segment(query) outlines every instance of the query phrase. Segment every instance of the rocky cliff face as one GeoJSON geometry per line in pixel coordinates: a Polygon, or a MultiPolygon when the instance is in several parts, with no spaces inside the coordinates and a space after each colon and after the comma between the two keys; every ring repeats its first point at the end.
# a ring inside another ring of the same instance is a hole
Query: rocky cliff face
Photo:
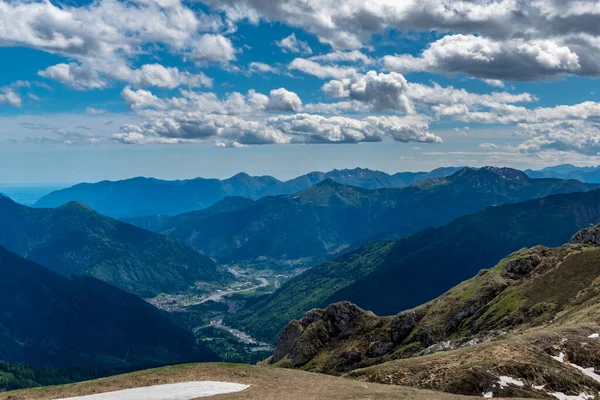
{"type": "Polygon", "coordinates": [[[269,363],[277,363],[287,357],[286,366],[295,367],[305,365],[323,349],[328,343],[350,327],[358,316],[365,312],[349,302],[341,302],[331,305],[324,310],[318,309],[311,310],[301,319],[290,322],[284,329],[279,340],[274,354],[269,363]]]}
{"type": "Polygon", "coordinates": [[[323,310],[313,310],[299,320],[291,322],[284,330],[274,355],[269,362],[278,366],[335,374],[349,373],[351,377],[384,383],[405,384],[466,394],[481,395],[480,389],[490,390],[494,395],[546,397],[551,392],[533,388],[538,373],[545,378],[537,380],[559,392],[595,393],[600,387],[600,375],[583,374],[568,368],[561,372],[554,358],[582,364],[587,373],[600,366],[600,343],[591,332],[600,332],[600,225],[578,232],[569,243],[557,248],[537,247],[521,250],[504,259],[493,269],[483,270],[476,276],[430,302],[392,317],[379,317],[348,302],[336,303],[323,310]],[[530,390],[507,390],[515,385],[495,383],[504,373],[530,383],[530,390]],[[435,355],[437,361],[445,370],[430,365],[426,355],[435,355]],[[467,374],[456,372],[463,361],[470,366],[467,374]]]}

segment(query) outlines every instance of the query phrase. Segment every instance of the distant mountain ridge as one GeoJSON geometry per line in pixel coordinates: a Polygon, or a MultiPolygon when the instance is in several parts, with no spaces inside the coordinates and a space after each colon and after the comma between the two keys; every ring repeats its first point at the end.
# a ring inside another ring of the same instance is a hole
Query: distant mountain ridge
{"type": "Polygon", "coordinates": [[[0,245],[26,258],[39,263],[63,275],[87,275],[92,276],[139,296],[148,297],[164,292],[180,292],[194,285],[195,281],[223,282],[230,278],[229,273],[217,267],[213,261],[176,240],[101,215],[80,203],[72,202],[55,209],[31,208],[17,204],[4,196],[0,196],[0,245]]]}
{"type": "Polygon", "coordinates": [[[102,214],[116,218],[124,218],[154,215],[173,215],[207,208],[229,196],[258,199],[266,196],[296,193],[328,179],[347,185],[370,189],[405,187],[419,180],[444,176],[455,172],[460,168],[451,167],[437,169],[430,172],[409,172],[390,175],[383,172],[360,168],[322,172],[312,172],[285,182],[280,181],[270,176],[253,177],[243,172],[224,180],[199,178],[187,180],[170,181],[140,177],[118,181],[104,181],[96,183],[83,183],[64,189],[55,191],[43,197],[36,202],[35,207],[53,208],[72,201],[85,203],[102,214]]]}
{"type": "Polygon", "coordinates": [[[94,278],[84,276],[68,278],[59,275],[0,247],[0,360],[36,366],[61,367],[77,366],[83,370],[93,371],[97,374],[103,371],[138,368],[186,362],[215,360],[215,355],[208,350],[196,345],[193,335],[172,323],[166,316],[145,301],[94,278]]]}
{"type": "Polygon", "coordinates": [[[172,236],[222,263],[252,263],[262,259],[273,264],[310,265],[346,251],[352,246],[371,238],[384,236],[403,237],[423,229],[442,225],[458,217],[475,212],[492,205],[513,203],[554,194],[586,191],[597,186],[583,184],[579,182],[550,179],[532,179],[520,171],[504,168],[487,167],[478,169],[464,168],[450,176],[422,181],[405,188],[367,189],[344,185],[333,180],[328,179],[300,192],[288,195],[270,196],[257,200],[227,199],[207,209],[169,217],[143,217],[126,220],[141,227],[172,236]]]}
{"type": "Polygon", "coordinates": [[[575,179],[585,183],[600,183],[600,166],[594,167],[589,166],[587,167],[578,167],[571,164],[564,164],[545,168],[538,170],[526,170],[525,172],[530,176],[534,178],[548,178],[571,179],[575,179]]]}
{"type": "Polygon", "coordinates": [[[226,323],[264,340],[272,341],[288,321],[301,317],[304,312],[339,301],[349,301],[380,315],[390,315],[428,301],[481,270],[493,266],[498,260],[523,247],[538,245],[557,246],[567,241],[576,231],[600,222],[600,189],[588,192],[556,195],[520,203],[488,208],[480,212],[457,219],[439,228],[426,230],[400,240],[370,243],[357,250],[321,264],[292,279],[263,301],[226,318],[226,323]]]}

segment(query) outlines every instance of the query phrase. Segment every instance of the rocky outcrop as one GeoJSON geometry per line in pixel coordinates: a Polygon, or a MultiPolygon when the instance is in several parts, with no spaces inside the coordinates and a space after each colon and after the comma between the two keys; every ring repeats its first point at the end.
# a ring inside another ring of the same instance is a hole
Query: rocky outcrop
{"type": "Polygon", "coordinates": [[[596,225],[596,226],[582,230],[575,234],[569,243],[574,244],[583,244],[596,246],[600,246],[600,225],[596,225]]]}
{"type": "Polygon", "coordinates": [[[330,305],[325,309],[317,309],[310,311],[301,319],[290,322],[284,329],[278,341],[276,349],[270,360],[272,364],[279,362],[287,356],[291,367],[296,367],[304,365],[317,355],[322,348],[331,340],[347,329],[364,311],[352,303],[346,302],[341,302],[330,305]]]}
{"type": "Polygon", "coordinates": [[[424,308],[420,308],[402,312],[393,318],[391,325],[391,336],[394,343],[401,343],[407,338],[426,314],[426,310],[424,308]]]}
{"type": "Polygon", "coordinates": [[[527,275],[537,267],[542,261],[542,257],[533,251],[529,253],[508,262],[506,266],[507,272],[518,275],[527,275]]]}

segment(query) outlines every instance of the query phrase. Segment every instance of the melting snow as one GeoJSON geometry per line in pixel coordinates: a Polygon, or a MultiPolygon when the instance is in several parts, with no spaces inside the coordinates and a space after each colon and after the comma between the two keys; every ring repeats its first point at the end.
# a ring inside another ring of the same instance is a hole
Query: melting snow
{"type": "Polygon", "coordinates": [[[588,338],[595,339],[599,338],[600,336],[600,334],[598,333],[594,333],[590,335],[589,334],[588,338]]]}
{"type": "Polygon", "coordinates": [[[523,382],[514,378],[506,376],[500,376],[499,379],[499,383],[502,388],[506,387],[510,384],[520,387],[521,387],[525,386],[523,382]]]}
{"type": "Polygon", "coordinates": [[[206,397],[243,391],[250,386],[234,383],[205,381],[203,382],[191,382],[151,386],[91,395],[85,396],[66,398],[57,400],[138,400],[142,399],[147,400],[190,400],[202,397],[206,397]]]}
{"type": "Polygon", "coordinates": [[[595,369],[593,367],[589,368],[584,368],[575,364],[571,363],[570,365],[582,372],[585,375],[591,378],[600,383],[600,375],[599,375],[595,373],[595,369]]]}
{"type": "Polygon", "coordinates": [[[493,392],[490,391],[490,392],[483,393],[483,397],[486,398],[493,398],[493,392]]]}
{"type": "Polygon", "coordinates": [[[561,392],[555,392],[550,394],[560,400],[593,400],[594,398],[593,396],[583,393],[579,395],[575,396],[570,396],[565,394],[561,392]]]}
{"type": "Polygon", "coordinates": [[[553,359],[559,362],[563,363],[565,360],[565,354],[562,352],[560,352],[559,356],[552,356],[553,359]]]}

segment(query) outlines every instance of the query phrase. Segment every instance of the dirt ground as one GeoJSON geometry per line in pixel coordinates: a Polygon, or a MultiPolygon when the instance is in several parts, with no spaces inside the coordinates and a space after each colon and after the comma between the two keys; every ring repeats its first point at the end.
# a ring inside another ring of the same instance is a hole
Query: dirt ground
{"type": "Polygon", "coordinates": [[[464,400],[473,398],[420,390],[402,387],[359,382],[347,379],[299,371],[246,365],[222,364],[197,364],[195,365],[184,365],[144,371],[75,384],[4,393],[0,393],[0,400],[51,400],[59,398],[80,396],[119,390],[130,388],[191,381],[223,381],[247,384],[250,388],[242,392],[214,396],[209,399],[230,400],[238,399],[257,400],[322,400],[326,399],[345,400],[389,400],[393,399],[412,400],[464,400]]]}

